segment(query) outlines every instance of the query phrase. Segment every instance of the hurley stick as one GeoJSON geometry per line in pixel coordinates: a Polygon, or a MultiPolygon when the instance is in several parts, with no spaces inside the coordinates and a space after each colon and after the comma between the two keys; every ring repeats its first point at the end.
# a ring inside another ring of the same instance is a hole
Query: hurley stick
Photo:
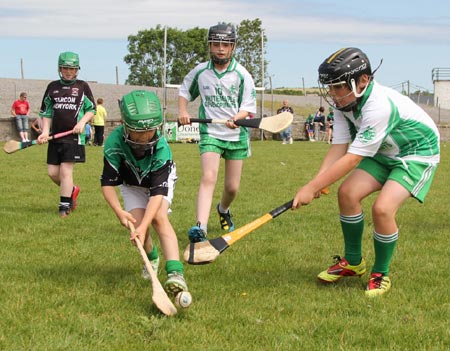
{"type": "MultiPolygon", "coordinates": [[[[278,133],[284,130],[290,126],[293,120],[293,115],[288,112],[284,112],[273,116],[261,118],[243,119],[238,120],[234,122],[236,125],[246,127],[253,128],[257,128],[273,133],[278,133]]],[[[207,123],[226,124],[227,120],[215,119],[205,119],[191,118],[189,122],[203,123],[207,123]]]]}
{"type": "MultiPolygon", "coordinates": [[[[152,300],[155,305],[164,315],[171,316],[176,314],[177,310],[176,308],[166,293],[159,280],[156,273],[153,269],[145,251],[138,237],[134,239],[137,248],[140,253],[145,266],[150,275],[152,288],[152,300]]],[[[128,224],[131,234],[135,231],[134,225],[129,221],[128,224]]]]}
{"type": "MultiPolygon", "coordinates": [[[[37,140],[34,140],[26,142],[19,142],[14,140],[10,140],[5,143],[3,150],[7,153],[10,154],[23,149],[30,147],[37,144],[37,140]]],[[[68,135],[73,133],[73,131],[72,130],[64,132],[58,133],[54,135],[49,136],[48,140],[55,139],[57,139],[68,135]]]]}
{"type": "Polygon", "coordinates": [[[190,243],[186,248],[183,255],[186,262],[190,264],[205,264],[213,262],[220,254],[233,244],[264,224],[283,213],[292,207],[293,200],[291,200],[269,212],[257,219],[229,233],[225,234],[220,237],[202,242],[190,243]]]}

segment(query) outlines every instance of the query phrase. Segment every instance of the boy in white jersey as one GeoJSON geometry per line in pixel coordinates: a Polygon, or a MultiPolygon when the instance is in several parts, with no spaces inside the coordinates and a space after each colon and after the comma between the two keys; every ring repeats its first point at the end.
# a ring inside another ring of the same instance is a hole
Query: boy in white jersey
{"type": "Polygon", "coordinates": [[[247,70],[234,59],[233,55],[236,43],[236,32],[233,26],[225,24],[219,24],[210,28],[208,34],[208,41],[211,57],[210,61],[201,63],[188,73],[184,80],[179,92],[179,115],[178,120],[181,125],[190,124],[190,116],[187,110],[188,103],[200,96],[201,100],[199,111],[199,118],[223,119],[227,121],[226,125],[216,124],[201,124],[199,149],[201,157],[202,174],[197,201],[197,224],[190,229],[188,234],[191,242],[197,242],[206,240],[207,226],[212,203],[213,194],[217,180],[221,157],[225,158],[225,173],[224,188],[220,202],[217,207],[222,230],[234,231],[234,226],[229,208],[236,196],[239,188],[243,164],[243,160],[250,156],[249,136],[247,128],[235,125],[234,121],[245,118],[251,113],[256,113],[256,96],[254,82],[247,70]]]}
{"type": "Polygon", "coordinates": [[[364,226],[364,218],[361,201],[373,192],[379,192],[372,207],[374,227],[373,235],[375,260],[365,293],[368,297],[382,295],[390,289],[389,266],[398,237],[398,228],[395,217],[400,206],[411,196],[422,202],[427,194],[440,158],[439,133],[432,119],[418,106],[407,97],[374,81],[370,63],[367,57],[359,48],[344,48],[330,55],[319,67],[319,83],[322,95],[335,109],[335,114],[332,145],[324,159],[318,173],[312,180],[297,191],[292,208],[299,208],[320,196],[320,190],[349,175],[340,186],[338,193],[341,226],[344,238],[345,250],[344,257],[335,256],[336,263],[318,275],[318,279],[327,283],[333,283],[345,276],[362,276],[366,271],[366,264],[361,252],[362,239],[364,226]]]}

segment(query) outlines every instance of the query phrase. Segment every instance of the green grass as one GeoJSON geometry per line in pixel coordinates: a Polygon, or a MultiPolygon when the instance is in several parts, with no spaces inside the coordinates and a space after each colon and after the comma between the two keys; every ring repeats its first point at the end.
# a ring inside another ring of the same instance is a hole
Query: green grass
{"type": "MultiPolygon", "coordinates": [[[[336,197],[337,185],[332,186],[330,194],[297,211],[288,211],[235,244],[210,265],[185,267],[185,273],[194,301],[191,307],[171,318],[163,317],[152,305],[149,283],[141,278],[141,257],[129,242],[128,232],[120,225],[101,195],[99,180],[102,166],[102,148],[87,147],[87,163],[75,166],[75,181],[82,188],[77,211],[64,220],[57,216],[58,190],[46,175],[45,146],[37,146],[9,155],[0,153],[0,221],[0,350],[305,350],[442,350],[450,348],[450,295],[448,291],[449,248],[450,244],[448,217],[450,146],[444,143],[442,147],[442,161],[425,205],[410,199],[399,212],[400,239],[391,266],[392,291],[380,299],[366,300],[363,291],[367,277],[344,280],[333,286],[325,286],[316,282],[316,274],[332,263],[331,255],[343,253],[336,197]]],[[[314,175],[327,148],[327,144],[300,142],[288,145],[267,141],[252,143],[253,156],[245,163],[240,193],[233,206],[234,218],[237,227],[249,222],[292,198],[297,188],[314,175]]],[[[197,145],[172,144],[179,175],[171,218],[179,238],[181,252],[187,244],[187,231],[195,219],[195,204],[200,172],[197,145]]],[[[363,251],[369,264],[373,263],[371,197],[365,201],[366,226],[363,251]]],[[[213,210],[209,230],[210,238],[221,235],[218,220],[213,210]]],[[[216,188],[214,204],[218,201],[223,182],[221,177],[216,188]]]]}

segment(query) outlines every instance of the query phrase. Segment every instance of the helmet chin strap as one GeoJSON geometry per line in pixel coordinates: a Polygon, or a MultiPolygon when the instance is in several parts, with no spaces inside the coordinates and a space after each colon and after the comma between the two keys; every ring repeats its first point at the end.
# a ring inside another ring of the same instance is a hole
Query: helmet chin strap
{"type": "Polygon", "coordinates": [[[357,100],[355,99],[356,100],[350,103],[345,106],[341,107],[334,107],[340,111],[346,112],[350,112],[353,108],[354,107],[357,105],[357,100]]]}
{"type": "Polygon", "coordinates": [[[229,57],[223,58],[219,58],[213,54],[212,53],[210,54],[212,61],[216,64],[220,65],[224,65],[231,61],[235,50],[235,45],[234,43],[230,54],[229,57]]]}
{"type": "Polygon", "coordinates": [[[371,79],[370,77],[368,82],[362,91],[359,94],[357,91],[356,83],[354,79],[352,78],[350,82],[352,90],[356,98],[363,96],[367,89],[369,85],[371,79]]]}
{"type": "Polygon", "coordinates": [[[217,64],[220,65],[224,65],[229,62],[231,61],[231,57],[225,58],[222,59],[217,57],[213,55],[211,55],[212,61],[217,64]]]}
{"type": "Polygon", "coordinates": [[[361,98],[359,97],[363,96],[367,89],[370,84],[371,80],[373,79],[374,75],[378,69],[379,69],[383,62],[383,60],[382,58],[377,68],[373,71],[369,77],[369,79],[365,87],[361,92],[362,93],[357,93],[356,84],[355,80],[353,77],[350,82],[352,90],[356,98],[361,98]]]}
{"type": "Polygon", "coordinates": [[[58,72],[60,77],[60,82],[65,85],[71,85],[75,83],[77,79],[78,74],[75,75],[73,79],[69,80],[64,79],[62,74],[61,71],[58,72]]]}

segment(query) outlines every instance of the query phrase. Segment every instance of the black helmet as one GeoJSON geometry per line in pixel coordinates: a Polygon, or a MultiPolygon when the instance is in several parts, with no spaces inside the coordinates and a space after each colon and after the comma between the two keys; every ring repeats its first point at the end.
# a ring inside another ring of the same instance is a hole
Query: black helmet
{"type": "Polygon", "coordinates": [[[229,43],[233,45],[231,53],[229,57],[223,58],[216,57],[215,55],[211,54],[211,58],[213,62],[220,65],[224,65],[230,61],[231,61],[235,49],[236,39],[236,32],[234,26],[227,24],[219,24],[214,26],[210,27],[208,34],[208,44],[215,42],[222,42],[229,43]]]}
{"type": "Polygon", "coordinates": [[[334,53],[329,57],[320,65],[318,70],[319,74],[319,83],[326,85],[343,83],[347,83],[351,89],[352,88],[351,83],[352,78],[356,81],[361,75],[366,74],[371,76],[372,74],[370,63],[368,58],[364,52],[357,48],[343,48],[334,53]]]}
{"type": "MultiPolygon", "coordinates": [[[[319,74],[319,86],[321,89],[321,94],[324,96],[328,103],[330,103],[327,98],[328,92],[327,86],[334,85],[341,85],[346,84],[357,98],[361,97],[365,91],[365,89],[360,93],[357,92],[356,87],[358,80],[363,74],[367,74],[371,79],[373,75],[368,57],[364,52],[357,48],[342,48],[330,56],[320,65],[318,70],[319,74]]],[[[337,109],[347,111],[352,107],[350,106],[345,106],[337,109]]]]}
{"type": "Polygon", "coordinates": [[[208,43],[213,42],[226,42],[235,44],[236,42],[236,32],[234,26],[227,24],[219,24],[209,28],[208,35],[208,43]]]}

